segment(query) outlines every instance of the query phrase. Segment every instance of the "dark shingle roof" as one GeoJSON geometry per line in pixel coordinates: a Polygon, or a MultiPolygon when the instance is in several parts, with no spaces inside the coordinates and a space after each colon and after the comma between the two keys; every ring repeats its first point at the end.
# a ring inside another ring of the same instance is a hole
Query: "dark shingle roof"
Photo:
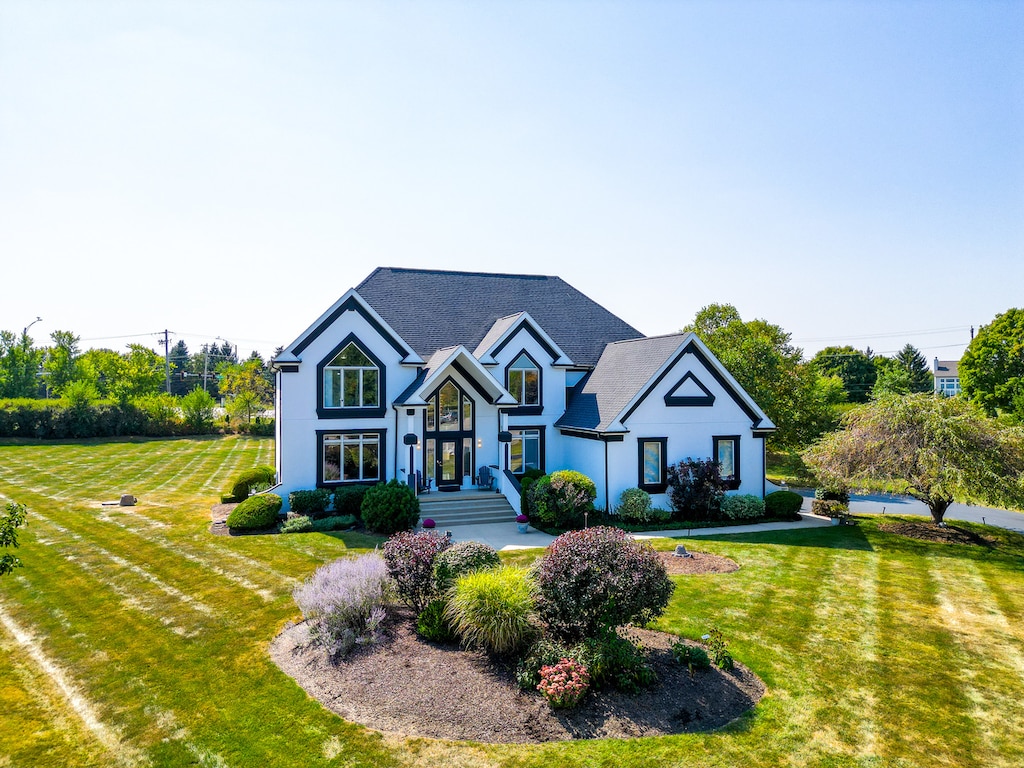
{"type": "Polygon", "coordinates": [[[559,278],[546,276],[459,272],[380,267],[355,288],[362,298],[422,357],[426,358],[439,348],[460,344],[475,350],[498,319],[526,311],[577,365],[594,366],[608,342],[642,337],[640,332],[559,278]]]}
{"type": "Polygon", "coordinates": [[[616,418],[680,345],[687,334],[672,334],[663,336],[625,341],[608,345],[593,372],[575,388],[567,411],[555,424],[560,427],[602,431],[608,429],[616,418]]]}

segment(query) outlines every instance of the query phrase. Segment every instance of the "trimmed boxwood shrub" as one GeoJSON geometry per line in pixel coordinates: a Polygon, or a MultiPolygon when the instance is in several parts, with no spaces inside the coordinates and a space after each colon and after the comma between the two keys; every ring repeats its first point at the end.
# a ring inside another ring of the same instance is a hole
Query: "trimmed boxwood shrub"
{"type": "Polygon", "coordinates": [[[525,515],[529,516],[528,490],[539,479],[545,476],[544,471],[537,469],[528,469],[523,475],[520,481],[520,495],[521,513],[525,515]]]}
{"type": "Polygon", "coordinates": [[[289,493],[289,501],[290,511],[296,514],[314,517],[325,515],[332,496],[329,490],[321,488],[310,490],[299,490],[289,493]]]}
{"type": "Polygon", "coordinates": [[[288,516],[286,521],[282,524],[280,531],[282,534],[295,533],[303,533],[313,531],[313,522],[308,516],[302,515],[288,516]]]}
{"type": "Polygon", "coordinates": [[[637,542],[621,529],[599,526],[580,531],[570,531],[556,538],[537,565],[537,574],[540,591],[539,613],[555,636],[573,640],[596,636],[601,630],[633,622],[644,623],[658,617],[664,610],[675,587],[656,552],[648,545],[637,542]]]}
{"type": "Polygon", "coordinates": [[[740,494],[738,495],[725,495],[720,502],[720,510],[724,517],[731,520],[757,519],[764,516],[765,506],[763,499],[752,494],[740,494]]]}
{"type": "Polygon", "coordinates": [[[412,488],[395,478],[386,483],[380,483],[368,490],[363,499],[361,507],[361,516],[367,528],[376,533],[389,536],[400,531],[411,530],[419,520],[420,503],[412,488]]]}
{"type": "Polygon", "coordinates": [[[351,486],[342,486],[335,488],[333,496],[333,504],[335,512],[340,515],[351,515],[360,519],[362,502],[370,486],[362,485],[353,485],[351,486]]]}
{"type": "Polygon", "coordinates": [[[585,512],[591,511],[596,497],[596,487],[593,481],[582,473],[572,470],[560,470],[540,478],[527,491],[530,518],[544,524],[560,528],[574,528],[582,526],[585,512]]]}
{"type": "Polygon", "coordinates": [[[253,496],[238,504],[228,517],[226,523],[228,529],[243,530],[256,530],[268,528],[276,524],[283,504],[281,497],[274,494],[267,493],[253,496]]]}
{"type": "Polygon", "coordinates": [[[439,592],[443,592],[451,587],[457,578],[468,573],[497,567],[500,563],[500,558],[494,548],[482,543],[474,541],[458,542],[436,556],[433,568],[435,587],[439,592]]]}
{"type": "Polygon", "coordinates": [[[245,501],[249,496],[254,486],[261,486],[268,487],[272,485],[276,477],[276,470],[272,467],[263,465],[246,470],[239,474],[232,484],[231,488],[228,493],[222,496],[222,501],[226,503],[245,501]]]}
{"type": "Polygon", "coordinates": [[[803,497],[798,493],[791,491],[776,491],[765,496],[765,511],[768,516],[775,517],[789,517],[794,516],[799,519],[799,512],[802,507],[803,501],[803,497]]]}

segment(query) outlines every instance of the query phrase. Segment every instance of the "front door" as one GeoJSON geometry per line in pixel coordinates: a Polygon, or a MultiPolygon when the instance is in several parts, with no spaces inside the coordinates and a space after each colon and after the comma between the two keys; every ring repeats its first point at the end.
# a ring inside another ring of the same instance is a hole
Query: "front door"
{"type": "Polygon", "coordinates": [[[474,402],[450,377],[429,397],[426,410],[424,431],[425,441],[424,472],[427,477],[433,477],[436,486],[463,486],[467,479],[471,485],[474,474],[474,448],[475,426],[474,402]]]}

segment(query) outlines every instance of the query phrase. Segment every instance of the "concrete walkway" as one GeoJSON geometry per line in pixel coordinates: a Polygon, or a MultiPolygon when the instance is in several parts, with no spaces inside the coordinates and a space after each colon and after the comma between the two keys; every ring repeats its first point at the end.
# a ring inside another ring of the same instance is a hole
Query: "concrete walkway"
{"type": "MultiPolygon", "coordinates": [[[[525,534],[519,533],[514,522],[496,524],[456,526],[450,529],[453,535],[453,541],[476,541],[487,544],[498,551],[507,551],[530,548],[543,548],[548,546],[555,537],[532,528],[525,534]]],[[[802,512],[802,520],[798,522],[781,522],[708,528],[682,529],[636,533],[632,536],[638,540],[648,540],[658,538],[682,538],[731,534],[755,533],[769,531],[806,529],[831,525],[831,521],[802,512]]]]}

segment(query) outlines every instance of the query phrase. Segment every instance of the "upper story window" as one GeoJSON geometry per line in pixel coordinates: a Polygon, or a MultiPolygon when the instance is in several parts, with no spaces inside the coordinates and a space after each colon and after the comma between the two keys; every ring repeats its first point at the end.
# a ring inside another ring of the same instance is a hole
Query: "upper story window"
{"type": "Polygon", "coordinates": [[[379,380],[379,369],[364,351],[352,341],[323,367],[323,407],[328,408],[358,408],[377,407],[380,401],[379,380]]]}
{"type": "Polygon", "coordinates": [[[507,370],[508,390],[521,406],[537,406],[541,405],[540,394],[540,370],[538,366],[529,356],[526,352],[522,352],[509,366],[507,370]]]}
{"type": "Polygon", "coordinates": [[[713,440],[713,455],[719,466],[720,477],[727,482],[727,486],[731,489],[737,489],[740,484],[740,436],[715,436],[713,440]]]}

